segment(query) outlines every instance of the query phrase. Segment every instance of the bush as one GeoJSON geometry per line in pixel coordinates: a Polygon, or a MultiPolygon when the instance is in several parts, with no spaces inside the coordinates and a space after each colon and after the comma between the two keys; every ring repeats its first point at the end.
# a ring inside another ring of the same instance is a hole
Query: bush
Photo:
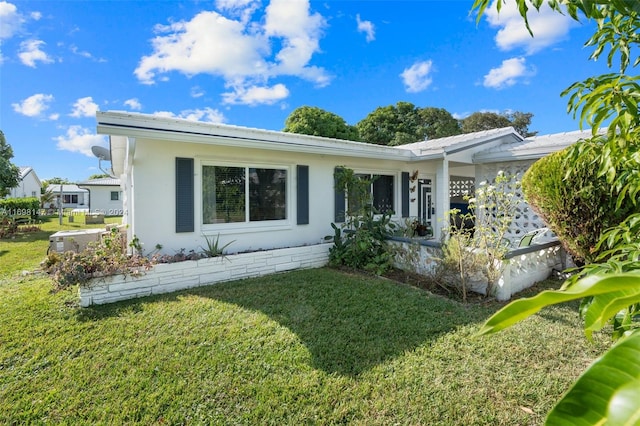
{"type": "Polygon", "coordinates": [[[393,266],[395,254],[386,241],[397,226],[390,221],[392,212],[381,213],[376,211],[372,204],[370,189],[371,181],[355,174],[350,168],[339,168],[336,174],[337,187],[349,194],[351,210],[347,211],[345,223],[340,226],[333,223],[331,225],[334,230],[334,236],[326,239],[333,239],[334,245],[329,252],[329,263],[333,266],[346,266],[351,268],[365,270],[380,275],[390,270],[393,266]]]}
{"type": "MultiPolygon", "coordinates": [[[[622,223],[630,214],[639,211],[638,207],[629,202],[616,206],[619,194],[616,188],[607,182],[606,176],[599,176],[602,143],[596,140],[581,141],[576,145],[543,158],[534,163],[524,175],[522,185],[526,200],[536,212],[556,234],[565,248],[578,264],[591,263],[599,256],[601,250],[596,246],[604,230],[622,223]]],[[[618,172],[622,173],[628,165],[618,164],[618,172]]]]}
{"type": "Polygon", "coordinates": [[[119,274],[139,274],[141,270],[150,267],[150,263],[148,259],[138,255],[130,256],[126,254],[124,241],[125,236],[114,227],[109,234],[104,236],[99,242],[89,244],[86,249],[78,253],[70,251],[61,254],[54,252],[49,254],[42,265],[44,270],[52,276],[56,290],[60,290],[76,284],[86,284],[91,278],[119,274]]]}
{"type": "Polygon", "coordinates": [[[28,216],[32,219],[36,219],[38,217],[40,205],[38,199],[34,197],[30,197],[26,198],[14,198],[0,199],[0,214],[1,214],[13,217],[20,216],[28,216]]]}

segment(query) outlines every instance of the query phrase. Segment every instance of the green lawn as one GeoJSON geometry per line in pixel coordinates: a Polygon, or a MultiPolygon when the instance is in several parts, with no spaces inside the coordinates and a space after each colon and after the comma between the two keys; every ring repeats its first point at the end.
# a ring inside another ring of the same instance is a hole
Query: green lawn
{"type": "Polygon", "coordinates": [[[0,242],[0,319],[0,423],[131,424],[340,424],[511,425],[540,424],[552,405],[582,371],[608,344],[606,336],[596,336],[596,344],[587,343],[578,322],[575,306],[554,307],[493,337],[474,336],[481,322],[501,305],[493,303],[463,305],[402,284],[328,269],[298,271],[281,275],[215,285],[173,294],[84,309],[77,307],[77,289],[51,294],[51,285],[45,276],[19,274],[23,269],[36,267],[48,244],[33,237],[0,242]],[[6,259],[22,265],[7,267],[6,259]]]}

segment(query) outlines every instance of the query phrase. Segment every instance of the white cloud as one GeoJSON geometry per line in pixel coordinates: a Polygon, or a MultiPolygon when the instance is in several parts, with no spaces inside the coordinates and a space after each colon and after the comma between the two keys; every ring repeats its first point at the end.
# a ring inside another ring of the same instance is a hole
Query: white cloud
{"type": "Polygon", "coordinates": [[[35,21],[39,21],[42,17],[42,13],[38,11],[35,11],[30,13],[30,17],[35,21]]]}
{"type": "Polygon", "coordinates": [[[157,27],[155,32],[167,34],[155,37],[152,41],[154,54],[143,57],[134,73],[143,84],[153,84],[158,74],[163,74],[173,71],[177,71],[187,75],[206,73],[222,76],[226,79],[262,74],[267,71],[267,66],[262,57],[269,49],[265,39],[245,34],[245,28],[240,22],[227,19],[216,12],[201,12],[188,22],[182,21],[163,27],[157,27]]]}
{"type": "Polygon", "coordinates": [[[17,8],[14,4],[3,1],[0,4],[0,41],[11,38],[15,33],[19,31],[24,22],[24,18],[18,12],[17,8]]]}
{"type": "Polygon", "coordinates": [[[124,101],[124,105],[129,107],[132,110],[140,111],[142,109],[142,105],[137,98],[132,98],[124,101]]]}
{"type": "Polygon", "coordinates": [[[69,48],[70,51],[76,55],[89,59],[93,60],[93,61],[102,63],[107,62],[106,59],[102,58],[97,58],[93,56],[90,52],[80,50],[77,46],[73,45],[72,44],[69,48]]]}
{"type": "Polygon", "coordinates": [[[95,157],[91,151],[91,147],[95,145],[106,146],[106,136],[94,134],[89,129],[76,125],[68,127],[66,134],[64,135],[52,138],[57,141],[57,148],[62,150],[81,153],[89,157],[95,157]]]}
{"type": "Polygon", "coordinates": [[[190,96],[194,98],[198,98],[204,96],[205,92],[203,89],[198,86],[195,86],[191,88],[190,92],[190,96]]]}
{"type": "Polygon", "coordinates": [[[567,14],[563,15],[554,11],[544,3],[539,12],[531,7],[528,14],[529,24],[534,35],[533,38],[529,33],[519,13],[516,2],[504,2],[499,14],[494,3],[487,8],[486,17],[491,26],[500,28],[495,37],[496,44],[502,50],[507,51],[519,47],[524,48],[527,54],[532,54],[565,39],[571,27],[575,25],[575,21],[567,14]]]}
{"type": "Polygon", "coordinates": [[[432,82],[431,73],[433,69],[432,60],[428,60],[426,61],[416,62],[410,67],[404,70],[400,75],[402,78],[407,92],[416,93],[425,90],[432,82]]]}
{"type": "Polygon", "coordinates": [[[36,62],[39,61],[43,63],[50,63],[54,62],[53,59],[42,50],[41,49],[42,46],[46,45],[45,41],[32,39],[22,42],[20,45],[20,52],[18,55],[22,63],[27,66],[35,68],[36,66],[36,62]]]}
{"type": "Polygon", "coordinates": [[[261,87],[257,86],[245,87],[235,87],[233,92],[223,93],[223,103],[228,104],[242,104],[254,106],[256,105],[263,104],[271,105],[288,97],[290,92],[284,84],[277,84],[271,87],[261,87]]]}
{"type": "Polygon", "coordinates": [[[15,112],[16,112],[29,117],[39,117],[49,108],[50,104],[54,99],[53,95],[49,94],[35,94],[29,97],[18,103],[13,103],[12,106],[15,112]]]}
{"type": "Polygon", "coordinates": [[[532,68],[527,69],[526,59],[522,57],[517,58],[512,58],[503,61],[500,67],[492,69],[484,77],[483,86],[491,88],[500,89],[511,86],[517,83],[519,79],[528,77],[535,74],[535,70],[532,68]]]}
{"type": "Polygon", "coordinates": [[[310,12],[308,0],[272,0],[266,9],[263,19],[250,19],[256,8],[257,2],[245,0],[218,0],[216,4],[220,11],[226,11],[228,15],[238,15],[237,11],[242,11],[240,20],[214,11],[205,11],[196,15],[189,21],[182,21],[163,26],[156,26],[156,36],[152,41],[153,52],[147,56],[143,56],[134,72],[139,81],[144,84],[152,84],[167,78],[170,72],[176,71],[188,76],[199,74],[208,74],[222,77],[228,87],[243,87],[264,86],[271,79],[283,76],[295,76],[311,81],[319,86],[327,85],[331,79],[323,68],[309,65],[313,55],[320,50],[319,43],[326,22],[320,14],[310,12]]]}
{"type": "Polygon", "coordinates": [[[75,117],[94,117],[98,109],[98,105],[93,101],[92,97],[83,97],[85,98],[80,98],[74,103],[72,112],[71,112],[70,116],[75,117]]]}
{"type": "Polygon", "coordinates": [[[360,15],[356,15],[357,25],[358,32],[364,32],[366,35],[366,41],[369,42],[375,40],[375,28],[374,24],[370,21],[365,20],[361,20],[360,15]]]}
{"type": "Polygon", "coordinates": [[[276,75],[292,75],[301,77],[314,82],[321,87],[328,84],[329,78],[322,68],[307,66],[313,54],[319,51],[319,41],[322,35],[322,30],[326,24],[324,18],[318,13],[310,14],[308,0],[293,2],[289,0],[272,0],[266,10],[266,21],[264,29],[267,36],[281,38],[282,49],[276,55],[277,62],[273,67],[272,73],[276,75]]]}
{"type": "Polygon", "coordinates": [[[193,121],[215,123],[224,123],[226,120],[223,113],[216,109],[209,108],[198,109],[184,110],[177,114],[167,111],[158,111],[153,113],[152,115],[170,118],[178,118],[193,121]]]}

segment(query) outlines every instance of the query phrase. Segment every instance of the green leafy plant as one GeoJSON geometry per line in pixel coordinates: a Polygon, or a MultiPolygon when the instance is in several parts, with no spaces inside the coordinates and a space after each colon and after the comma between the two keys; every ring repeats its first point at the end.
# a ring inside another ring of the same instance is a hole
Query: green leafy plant
{"type": "Polygon", "coordinates": [[[204,236],[206,243],[206,247],[202,247],[204,255],[207,257],[224,257],[224,250],[236,240],[234,240],[229,242],[223,245],[220,244],[219,239],[220,235],[218,234],[214,240],[213,236],[212,239],[205,235],[204,236]]]}
{"type": "Polygon", "coordinates": [[[457,208],[450,211],[452,219],[442,246],[443,255],[436,270],[435,276],[440,284],[455,289],[462,295],[463,301],[466,301],[469,285],[483,276],[487,283],[486,295],[492,295],[496,284],[501,275],[505,265],[504,255],[510,250],[510,242],[506,237],[520,202],[516,196],[520,183],[516,175],[508,175],[500,171],[491,183],[486,181],[480,183],[473,198],[468,198],[469,204],[468,212],[463,214],[457,208]],[[468,227],[473,224],[472,230],[468,227]]]}
{"type": "MultiPolygon", "coordinates": [[[[600,359],[590,366],[548,415],[547,424],[576,424],[591,425],[612,424],[637,424],[640,418],[640,410],[637,402],[640,397],[640,334],[638,320],[638,307],[640,303],[640,270],[638,266],[640,216],[634,212],[603,234],[596,245],[596,263],[587,265],[576,279],[567,281],[560,291],[544,292],[533,298],[511,303],[490,318],[482,329],[482,333],[490,333],[506,327],[549,305],[575,299],[586,298],[581,309],[587,335],[607,324],[613,324],[613,338],[622,339],[600,359]]],[[[530,32],[527,16],[530,5],[538,9],[544,4],[560,13],[566,12],[577,21],[580,13],[597,24],[596,31],[585,45],[595,47],[590,59],[597,59],[608,50],[607,63],[610,68],[615,57],[620,61],[619,73],[606,74],[575,83],[562,93],[569,98],[568,111],[591,127],[594,136],[600,132],[603,125],[608,122],[607,136],[594,143],[571,148],[566,162],[567,170],[577,163],[580,156],[595,155],[591,166],[614,190],[615,209],[630,205],[636,206],[640,187],[640,152],[639,77],[625,75],[627,67],[640,65],[640,56],[632,57],[631,53],[640,43],[640,3],[630,0],[614,0],[603,2],[588,0],[533,0],[516,0],[519,12],[530,32]]],[[[473,8],[478,10],[479,20],[491,0],[475,0],[473,8]]],[[[499,0],[495,4],[499,11],[503,2],[499,0]]]]}
{"type": "Polygon", "coordinates": [[[119,274],[128,275],[142,274],[143,270],[148,268],[152,265],[147,258],[136,255],[131,256],[126,254],[125,236],[117,228],[113,228],[110,232],[103,236],[100,241],[89,244],[86,249],[79,252],[69,251],[62,253],[51,252],[42,264],[43,269],[52,277],[55,289],[60,290],[76,284],[87,285],[92,278],[119,274]]]}
{"type": "Polygon", "coordinates": [[[345,190],[349,197],[349,206],[344,223],[339,226],[333,223],[331,225],[334,230],[334,235],[326,239],[333,239],[334,245],[329,252],[329,263],[334,266],[346,266],[352,268],[365,270],[380,275],[391,269],[394,262],[394,254],[392,248],[385,242],[397,227],[391,220],[392,212],[378,213],[373,206],[370,192],[371,180],[356,175],[350,168],[338,168],[336,179],[338,187],[345,190]]]}

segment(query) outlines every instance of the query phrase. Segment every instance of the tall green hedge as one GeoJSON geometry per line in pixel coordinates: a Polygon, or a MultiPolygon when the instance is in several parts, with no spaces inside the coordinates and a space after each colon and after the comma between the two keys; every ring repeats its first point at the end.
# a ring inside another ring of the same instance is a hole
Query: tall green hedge
{"type": "Polygon", "coordinates": [[[39,214],[40,204],[39,200],[35,197],[28,197],[26,198],[14,198],[0,199],[0,215],[15,216],[29,216],[33,219],[37,218],[38,214],[39,214]]]}
{"type": "MultiPolygon", "coordinates": [[[[603,231],[620,223],[631,214],[638,211],[638,207],[629,202],[616,208],[618,193],[606,180],[606,176],[598,176],[601,157],[598,149],[585,150],[581,155],[568,157],[571,152],[569,148],[543,158],[534,163],[524,175],[522,181],[522,187],[526,200],[556,234],[566,249],[578,263],[591,263],[599,253],[596,246],[603,231]]],[[[583,141],[578,144],[597,144],[597,142],[583,141]]]]}

